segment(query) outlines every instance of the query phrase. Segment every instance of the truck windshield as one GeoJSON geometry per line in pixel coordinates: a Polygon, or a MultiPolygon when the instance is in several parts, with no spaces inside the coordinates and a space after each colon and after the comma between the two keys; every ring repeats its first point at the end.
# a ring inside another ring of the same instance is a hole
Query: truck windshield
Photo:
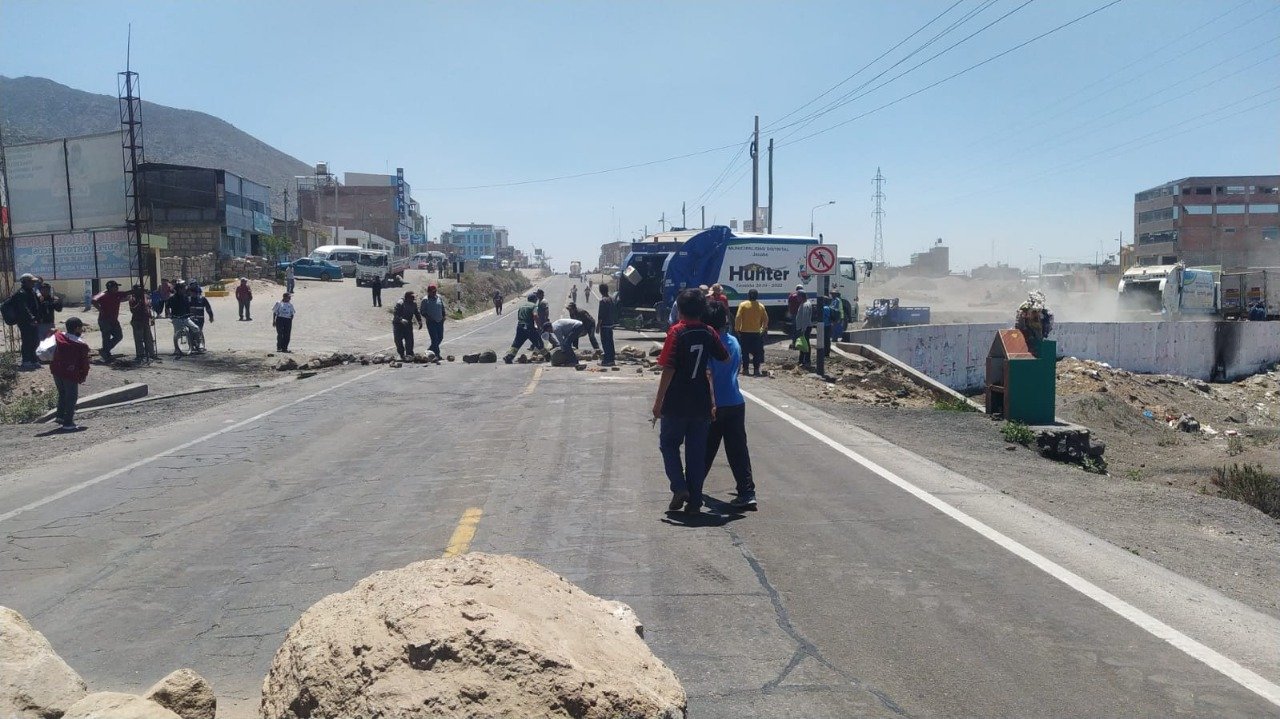
{"type": "Polygon", "coordinates": [[[358,264],[362,266],[377,267],[385,267],[388,263],[388,257],[384,254],[371,254],[361,253],[358,259],[358,264]]]}

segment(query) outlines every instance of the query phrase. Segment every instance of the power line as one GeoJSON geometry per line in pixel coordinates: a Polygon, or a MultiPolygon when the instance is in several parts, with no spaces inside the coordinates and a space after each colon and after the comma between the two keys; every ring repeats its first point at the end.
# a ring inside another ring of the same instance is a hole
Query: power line
{"type": "Polygon", "coordinates": [[[966,74],[974,70],[1086,19],[1123,1],[1124,0],[1111,0],[1111,1],[1071,20],[1066,22],[992,56],[896,99],[836,124],[810,134],[780,145],[784,146],[806,141],[863,118],[904,101],[966,74]]]}
{"type": "MultiPolygon", "coordinates": [[[[820,110],[805,117],[776,129],[785,129],[798,125],[808,125],[818,118],[872,93],[890,84],[938,58],[1023,9],[1037,0],[1026,0],[1022,4],[1003,14],[977,30],[913,66],[865,92],[855,95],[871,81],[846,93],[820,110]]],[[[966,17],[960,20],[964,21],[995,3],[991,0],[966,17]]],[[[878,79],[890,69],[910,57],[910,55],[870,80],[878,79]]],[[[941,37],[941,34],[928,43],[941,37]]],[[[950,27],[944,33],[949,32],[950,27]]]]}
{"type": "Polygon", "coordinates": [[[965,0],[957,0],[953,4],[921,26],[913,32],[847,77],[797,108],[762,128],[767,131],[772,129],[774,124],[780,123],[834,91],[884,58],[946,15],[965,0]]]}

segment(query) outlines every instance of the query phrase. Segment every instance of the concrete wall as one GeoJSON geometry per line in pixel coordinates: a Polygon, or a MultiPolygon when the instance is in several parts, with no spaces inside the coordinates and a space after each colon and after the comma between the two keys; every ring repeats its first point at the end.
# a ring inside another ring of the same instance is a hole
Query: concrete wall
{"type": "MultiPolygon", "coordinates": [[[[1280,322],[1184,322],[1057,323],[1051,338],[1057,341],[1059,355],[1106,362],[1114,367],[1142,373],[1171,374],[1209,380],[1220,374],[1229,381],[1253,374],[1280,359],[1280,322]]],[[[968,391],[983,388],[985,376],[985,359],[997,330],[1008,326],[1000,323],[936,325],[851,331],[850,341],[872,345],[957,390],[968,391]]]]}

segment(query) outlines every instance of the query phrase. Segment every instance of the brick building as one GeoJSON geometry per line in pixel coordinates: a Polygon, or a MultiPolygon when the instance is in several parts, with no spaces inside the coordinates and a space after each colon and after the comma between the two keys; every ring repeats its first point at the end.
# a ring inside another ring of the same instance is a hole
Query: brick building
{"type": "Polygon", "coordinates": [[[240,177],[226,170],[159,163],[144,163],[140,168],[144,179],[142,202],[150,222],[150,233],[168,237],[168,249],[161,252],[162,256],[192,256],[212,253],[220,258],[241,257],[260,254],[259,237],[273,232],[270,210],[270,189],[266,186],[240,177]]]}
{"type": "Polygon", "coordinates": [[[597,269],[602,269],[612,267],[620,267],[630,251],[631,247],[631,243],[626,241],[620,241],[602,244],[600,247],[600,254],[597,265],[597,269]]]}
{"type": "Polygon", "coordinates": [[[337,183],[335,177],[326,175],[297,177],[298,216],[304,220],[332,228],[336,226],[366,232],[396,241],[398,250],[408,252],[410,233],[425,231],[426,218],[421,215],[419,205],[410,195],[411,188],[400,171],[394,175],[362,173],[344,173],[344,183],[337,183]]]}
{"type": "Polygon", "coordinates": [[[1280,265],[1280,175],[1265,176],[1234,176],[1190,177],[1168,183],[1136,194],[1134,205],[1134,245],[1125,260],[1138,265],[1170,264],[1182,261],[1189,265],[1220,265],[1227,270],[1280,265]]]}

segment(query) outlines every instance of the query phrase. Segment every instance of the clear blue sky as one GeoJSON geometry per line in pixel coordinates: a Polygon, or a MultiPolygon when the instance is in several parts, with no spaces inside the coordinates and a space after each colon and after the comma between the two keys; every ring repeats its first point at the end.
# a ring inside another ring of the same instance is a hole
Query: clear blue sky
{"type": "MultiPolygon", "coordinates": [[[[766,128],[841,81],[955,2],[764,1],[510,2],[62,2],[3,0],[0,7],[0,74],[44,76],[79,89],[114,94],[116,72],[123,69],[126,23],[134,23],[134,63],[148,101],[208,112],[307,162],[327,159],[337,171],[382,172],[402,165],[436,232],[448,223],[491,222],[508,226],[515,245],[547,247],[560,268],[576,257],[593,266],[600,243],[614,239],[614,216],[624,239],[677,217],[684,200],[693,226],[705,201],[708,223],[749,216],[751,177],[730,163],[738,147],[642,168],[564,181],[474,190],[436,189],[527,180],[612,168],[742,142],[756,113],[766,128]],[[705,192],[728,165],[728,180],[707,198],[705,192]]],[[[1196,174],[1259,174],[1280,172],[1280,4],[1275,0],[1127,0],[947,83],[820,135],[776,150],[775,231],[806,234],[813,205],[837,200],[816,213],[817,229],[846,252],[865,258],[872,249],[872,182],[878,165],[888,179],[884,230],[887,259],[899,263],[940,237],[952,247],[953,267],[968,268],[992,258],[1025,266],[1037,257],[1089,260],[1132,234],[1132,194],[1165,181],[1196,174]]],[[[1109,0],[1037,0],[930,63],[820,118],[797,135],[773,131],[779,145],[862,114],[1099,7],[1109,0]]],[[[965,0],[894,53],[806,110],[811,112],[880,71],[986,0],[965,0]]],[[[885,81],[1026,1],[997,1],[879,80],[885,81]]]]}

